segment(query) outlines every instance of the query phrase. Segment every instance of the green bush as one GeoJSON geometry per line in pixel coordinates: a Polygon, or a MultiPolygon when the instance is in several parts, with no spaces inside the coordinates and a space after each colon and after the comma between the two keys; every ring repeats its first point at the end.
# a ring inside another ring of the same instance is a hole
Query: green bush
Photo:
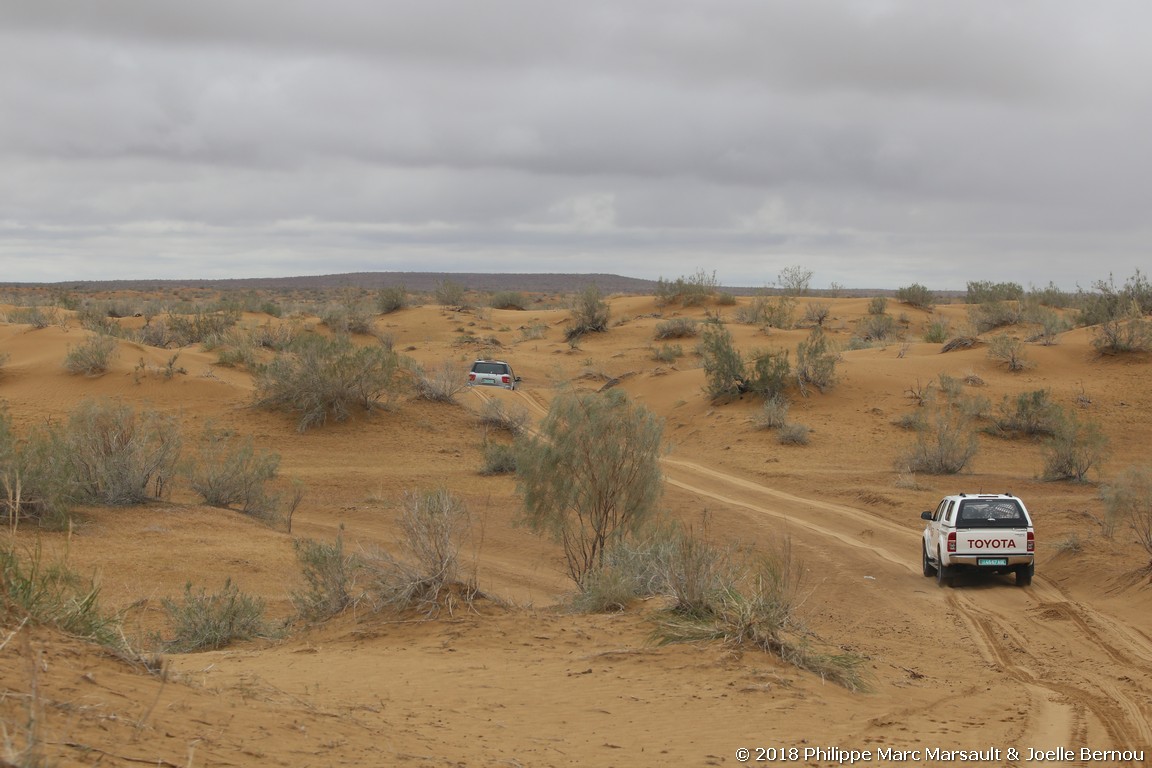
{"type": "Polygon", "coordinates": [[[807,426],[796,423],[787,423],[780,428],[777,433],[777,441],[783,445],[808,445],[810,431],[807,426]]]}
{"type": "Polygon", "coordinates": [[[467,307],[466,294],[466,290],[464,286],[451,280],[445,280],[438,283],[434,293],[437,303],[445,307],[459,310],[467,307]]]}
{"type": "Polygon", "coordinates": [[[54,307],[29,306],[27,307],[19,307],[9,310],[6,315],[7,322],[14,324],[24,324],[29,325],[36,329],[46,328],[55,323],[59,322],[59,313],[54,307]]]}
{"type": "Polygon", "coordinates": [[[888,301],[887,297],[883,296],[875,296],[870,299],[867,309],[868,314],[876,316],[884,315],[886,312],[888,301]]]}
{"type": "Polygon", "coordinates": [[[166,649],[173,652],[184,653],[222,648],[236,641],[270,636],[273,632],[263,619],[265,605],[263,599],[243,594],[229,577],[220,592],[208,595],[203,588],[193,594],[191,581],[186,584],[182,603],[166,597],[161,602],[172,627],[172,637],[163,643],[166,649]]]}
{"type": "Polygon", "coordinates": [[[1023,289],[1019,284],[1010,282],[996,283],[989,281],[968,281],[967,286],[966,303],[974,305],[995,302],[1018,301],[1022,299],[1024,295],[1023,289]]]}
{"type": "Polygon", "coordinates": [[[334,543],[329,544],[309,539],[297,539],[292,542],[306,585],[305,591],[291,593],[292,601],[299,615],[308,622],[321,621],[341,613],[354,602],[355,574],[361,563],[356,557],[345,553],[343,543],[343,533],[342,528],[334,543]]]}
{"type": "Polygon", "coordinates": [[[323,425],[330,418],[336,421],[346,420],[356,406],[368,412],[399,392],[402,386],[398,356],[392,350],[381,347],[356,346],[345,339],[327,339],[315,337],[302,337],[293,351],[278,354],[270,363],[257,368],[254,400],[257,407],[299,414],[298,429],[301,433],[314,426],[323,425]]]}
{"type": "Polygon", "coordinates": [[[550,532],[563,546],[570,577],[580,587],[587,572],[603,565],[605,550],[644,523],[653,513],[663,487],[659,463],[663,422],[641,405],[632,403],[623,392],[614,389],[604,393],[565,392],[555,397],[537,435],[524,437],[518,442],[517,465],[517,487],[523,498],[526,523],[535,529],[550,532]]]}
{"type": "Polygon", "coordinates": [[[489,306],[494,309],[511,310],[525,310],[527,306],[527,301],[523,294],[517,291],[500,291],[492,294],[489,300],[489,306]]]}
{"type": "Polygon", "coordinates": [[[184,346],[208,342],[213,339],[222,337],[239,322],[240,314],[238,310],[225,310],[213,312],[206,312],[198,308],[186,315],[169,312],[165,324],[172,342],[176,346],[184,346]]]}
{"type": "Polygon", "coordinates": [[[95,376],[106,372],[117,350],[117,342],[115,338],[105,335],[92,335],[84,342],[76,346],[70,346],[65,358],[64,366],[69,373],[79,375],[95,376]]]}
{"type": "Polygon", "coordinates": [[[405,308],[408,304],[408,299],[407,292],[404,286],[400,285],[396,286],[391,286],[381,289],[377,296],[377,308],[381,314],[389,314],[405,308]]]}
{"type": "Polygon", "coordinates": [[[784,392],[787,388],[792,376],[788,352],[784,350],[778,351],[752,351],[750,369],[745,379],[742,390],[767,398],[784,392]]]}
{"type": "Polygon", "coordinates": [[[1091,341],[1092,346],[1100,355],[1112,355],[1152,351],[1152,323],[1142,317],[1131,316],[1125,319],[1108,319],[1099,324],[1096,328],[1091,341]]]}
{"type": "Polygon", "coordinates": [[[935,296],[927,287],[917,283],[914,283],[908,286],[899,288],[896,293],[897,300],[905,304],[918,308],[928,310],[932,309],[935,302],[935,296]]]}
{"type": "Polygon", "coordinates": [[[675,303],[685,306],[696,306],[704,304],[716,293],[717,283],[714,271],[711,275],[702,270],[698,270],[695,274],[689,277],[679,277],[674,282],[659,278],[655,291],[656,302],[659,307],[675,303]]]}
{"type": "Polygon", "coordinates": [[[968,312],[971,325],[979,333],[985,333],[995,329],[1020,323],[1023,318],[1022,312],[1016,304],[1000,301],[991,301],[970,307],[968,312]]]}
{"type": "Polygon", "coordinates": [[[710,324],[705,328],[699,348],[706,377],[706,392],[712,399],[737,395],[746,390],[746,380],[743,358],[733,345],[730,332],[721,325],[710,324]]]}
{"type": "Polygon", "coordinates": [[[931,401],[924,419],[925,427],[917,431],[915,445],[898,460],[897,469],[903,472],[925,472],[929,474],[955,474],[964,470],[977,453],[979,445],[975,428],[971,419],[958,409],[953,409],[949,405],[931,401]]]}
{"type": "Polygon", "coordinates": [[[652,347],[652,356],[655,361],[666,363],[673,363],[684,354],[682,346],[678,344],[675,345],[665,344],[658,348],[652,347]]]}
{"type": "Polygon", "coordinates": [[[1003,434],[1030,436],[1053,435],[1061,425],[1064,419],[1063,409],[1053,401],[1048,390],[1035,390],[1030,392],[1020,393],[1013,399],[1005,395],[1000,405],[998,414],[994,420],[995,427],[1003,434]]]}
{"type": "Polygon", "coordinates": [[[857,330],[858,336],[866,341],[885,341],[897,335],[897,323],[892,316],[885,314],[871,314],[860,321],[857,330]]]}
{"type": "Polygon", "coordinates": [[[1144,573],[1152,573],[1152,469],[1147,465],[1129,466],[1117,478],[1102,489],[1101,494],[1105,507],[1105,520],[1115,523],[1122,521],[1127,522],[1137,541],[1149,556],[1149,562],[1140,569],[1144,573]]]}
{"type": "Polygon", "coordinates": [[[237,509],[247,515],[270,521],[277,520],[281,515],[281,496],[268,491],[268,484],[277,478],[280,459],[279,454],[255,448],[251,436],[242,440],[231,434],[209,427],[205,429],[199,455],[187,469],[190,486],[209,505],[222,508],[237,509]]]}
{"type": "Polygon", "coordinates": [[[1024,342],[1007,334],[999,334],[989,340],[987,354],[990,359],[1004,363],[1010,372],[1017,372],[1032,367],[1032,363],[1026,356],[1024,342]]]}
{"type": "Polygon", "coordinates": [[[12,540],[0,542],[0,626],[9,627],[27,619],[33,623],[58,629],[65,633],[111,647],[119,646],[121,636],[118,631],[118,623],[114,615],[104,613],[99,606],[99,586],[92,580],[83,578],[62,563],[46,564],[38,545],[23,560],[19,555],[12,540]]]}
{"type": "Polygon", "coordinates": [[[674,318],[658,323],[655,329],[655,340],[690,338],[697,336],[699,323],[695,319],[687,318],[674,318]]]}
{"type": "Polygon", "coordinates": [[[70,509],[76,501],[76,485],[73,479],[74,469],[70,461],[62,429],[52,424],[34,428],[24,441],[18,440],[7,409],[0,409],[0,506],[9,527],[14,529],[22,519],[31,519],[44,528],[59,530],[67,527],[70,509]]]}
{"type": "Polygon", "coordinates": [[[924,340],[929,343],[943,343],[947,340],[950,329],[950,323],[948,318],[940,317],[932,319],[925,328],[924,340]]]}
{"type": "Polygon", "coordinates": [[[1043,465],[1040,477],[1046,481],[1056,481],[1067,480],[1077,482],[1084,482],[1089,471],[1095,467],[1098,471],[1108,452],[1108,439],[1095,422],[1082,421],[1073,410],[1065,414],[1057,425],[1053,434],[1046,439],[1042,449],[1043,465]]]}
{"type": "Polygon", "coordinates": [[[575,299],[571,309],[570,322],[565,331],[565,340],[572,341],[587,333],[607,331],[610,315],[610,311],[597,285],[591,284],[581,291],[575,299]]]}
{"type": "Polygon", "coordinates": [[[483,464],[480,470],[480,474],[486,476],[515,473],[517,468],[516,451],[515,446],[499,443],[489,442],[484,445],[484,457],[483,464]]]}
{"type": "Polygon", "coordinates": [[[91,503],[117,505],[130,505],[165,496],[179,458],[182,439],[177,419],[159,412],[147,410],[138,413],[125,403],[105,401],[83,401],[70,415],[63,440],[79,500],[91,503]]]}
{"type": "Polygon", "coordinates": [[[809,385],[822,392],[836,384],[836,363],[840,355],[830,340],[820,329],[816,327],[807,340],[800,342],[797,347],[796,376],[802,393],[806,393],[809,385]]]}

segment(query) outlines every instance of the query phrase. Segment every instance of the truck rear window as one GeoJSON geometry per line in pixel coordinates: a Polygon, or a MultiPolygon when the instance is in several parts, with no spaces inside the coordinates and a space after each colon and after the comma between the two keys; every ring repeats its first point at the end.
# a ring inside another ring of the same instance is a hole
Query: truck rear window
{"type": "Polygon", "coordinates": [[[1022,508],[1015,499],[968,499],[961,502],[956,524],[957,529],[993,527],[1015,528],[1026,527],[1028,523],[1022,508]]]}

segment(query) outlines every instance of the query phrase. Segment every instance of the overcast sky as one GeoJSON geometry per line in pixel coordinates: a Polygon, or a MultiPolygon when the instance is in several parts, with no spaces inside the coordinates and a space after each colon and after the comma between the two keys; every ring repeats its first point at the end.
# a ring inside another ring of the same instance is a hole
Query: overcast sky
{"type": "Polygon", "coordinates": [[[898,287],[918,282],[938,290],[984,279],[1074,289],[1114,273],[1118,283],[1152,260],[1152,2],[1004,0],[791,0],[324,0],[0,0],[0,281],[285,276],[360,271],[609,272],[650,279],[714,271],[722,285],[768,286],[791,264],[812,270],[812,287],[898,287]]]}

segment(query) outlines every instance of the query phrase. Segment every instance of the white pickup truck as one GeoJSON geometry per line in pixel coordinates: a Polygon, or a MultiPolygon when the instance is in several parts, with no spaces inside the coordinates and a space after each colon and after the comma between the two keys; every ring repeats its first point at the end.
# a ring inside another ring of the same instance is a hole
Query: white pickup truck
{"type": "Polygon", "coordinates": [[[1022,501],[1011,494],[958,494],[945,497],[934,511],[924,511],[920,517],[928,522],[923,533],[922,550],[923,575],[927,577],[935,575],[940,586],[948,586],[954,576],[963,571],[981,571],[993,573],[1014,573],[1016,585],[1029,586],[1034,573],[1034,531],[1032,521],[1022,501]]]}

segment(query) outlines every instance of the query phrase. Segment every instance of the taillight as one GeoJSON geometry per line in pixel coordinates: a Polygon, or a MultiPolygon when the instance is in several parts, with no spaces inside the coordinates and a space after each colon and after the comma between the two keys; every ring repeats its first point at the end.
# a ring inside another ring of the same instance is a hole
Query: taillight
{"type": "Polygon", "coordinates": [[[1027,534],[1027,552],[1034,552],[1034,533],[1030,531],[1027,534]]]}
{"type": "Polygon", "coordinates": [[[476,374],[474,372],[470,372],[469,375],[469,380],[474,382],[476,378],[476,374]]]}
{"type": "Polygon", "coordinates": [[[956,536],[956,532],[953,531],[948,534],[947,541],[947,551],[951,553],[956,552],[957,548],[956,536]]]}
{"type": "Polygon", "coordinates": [[[506,375],[502,375],[501,380],[503,384],[509,384],[510,382],[510,376],[506,375]]]}

